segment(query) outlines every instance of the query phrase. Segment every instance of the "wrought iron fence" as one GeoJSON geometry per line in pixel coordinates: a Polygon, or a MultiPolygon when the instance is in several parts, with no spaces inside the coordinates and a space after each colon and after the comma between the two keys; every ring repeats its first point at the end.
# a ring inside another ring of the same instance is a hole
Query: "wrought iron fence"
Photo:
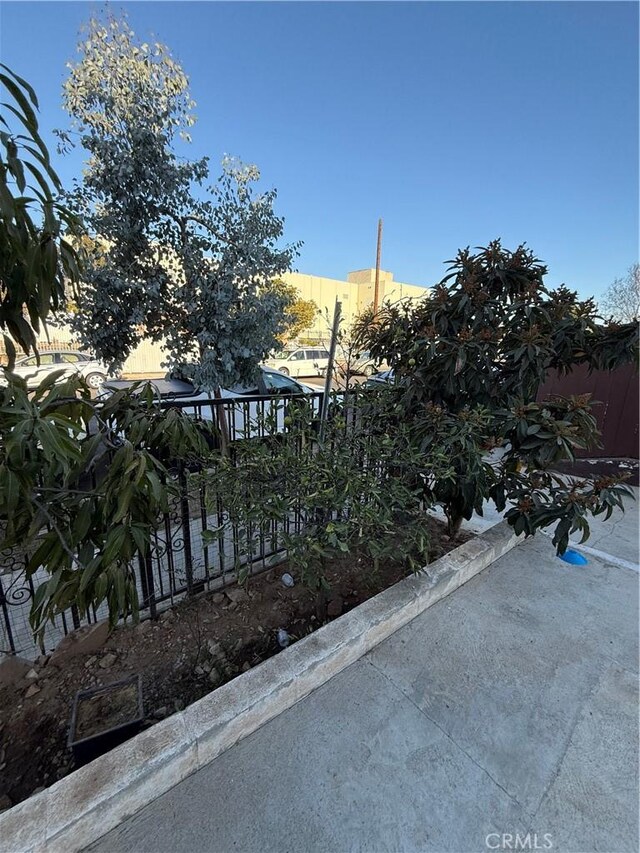
{"type": "MultiPolygon", "coordinates": [[[[305,520],[298,513],[252,530],[240,530],[236,524],[229,524],[229,515],[220,495],[216,494],[215,477],[202,477],[199,469],[178,464],[174,470],[179,493],[153,533],[146,557],[139,557],[131,569],[137,584],[142,616],[156,617],[157,613],[186,596],[221,588],[236,580],[238,566],[243,566],[251,574],[267,569],[284,560],[283,535],[299,531],[305,520]],[[225,533],[212,544],[205,544],[202,533],[218,529],[226,525],[225,533]]],[[[34,640],[29,621],[31,602],[39,585],[48,579],[43,569],[27,578],[26,567],[37,543],[0,552],[0,655],[15,653],[31,659],[41,652],[34,640]]],[[[243,398],[190,400],[172,399],[163,402],[163,407],[177,407],[200,421],[217,423],[219,411],[224,410],[232,444],[244,440],[261,440],[276,433],[285,437],[288,431],[287,411],[296,397],[287,396],[275,397],[248,396],[243,398]]],[[[51,651],[67,633],[85,624],[93,623],[108,616],[107,605],[82,613],[73,606],[47,625],[44,636],[45,651],[51,651]]],[[[319,417],[323,393],[304,395],[314,417],[319,417]]],[[[345,428],[357,418],[357,398],[364,391],[350,392],[355,403],[346,408],[345,428]]]]}

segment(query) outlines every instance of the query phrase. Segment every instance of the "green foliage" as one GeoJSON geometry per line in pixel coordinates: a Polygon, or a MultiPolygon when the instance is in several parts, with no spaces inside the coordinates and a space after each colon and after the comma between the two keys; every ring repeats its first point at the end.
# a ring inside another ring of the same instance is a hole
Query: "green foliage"
{"type": "Polygon", "coordinates": [[[300,293],[294,285],[288,284],[281,279],[277,279],[269,283],[268,288],[285,298],[286,302],[284,309],[286,328],[278,337],[280,342],[284,345],[289,341],[298,339],[301,333],[310,328],[319,312],[317,304],[312,300],[305,300],[301,298],[300,293]]]}
{"type": "Polygon", "coordinates": [[[73,323],[83,342],[110,364],[121,365],[143,334],[164,344],[169,354],[168,367],[208,391],[253,381],[258,363],[275,347],[286,326],[286,299],[268,285],[290,267],[297,247],[279,247],[284,222],[274,214],[275,190],[257,194],[258,169],[225,157],[222,176],[210,187],[208,160],[188,161],[175,150],[176,133],[186,138],[193,119],[187,76],[163,45],[138,44],[125,21],[109,17],[106,23],[91,20],[88,36],[80,45],[81,60],[73,66],[65,88],[65,103],[89,157],[82,182],[70,199],[102,246],[98,261],[88,266],[73,323]]]}
{"type": "Polygon", "coordinates": [[[36,349],[37,335],[51,312],[65,307],[65,281],[73,285],[78,279],[78,254],[62,235],[63,226],[72,235],[78,232],[79,222],[59,200],[61,189],[60,181],[51,164],[48,150],[40,135],[37,118],[38,100],[31,85],[0,63],[0,84],[3,88],[0,120],[0,322],[11,367],[16,355],[13,340],[27,353],[36,349]]]}
{"type": "Polygon", "coordinates": [[[184,137],[195,122],[193,111],[195,104],[188,92],[188,78],[178,62],[174,60],[166,47],[158,42],[135,44],[135,32],[129,28],[126,17],[118,18],[108,12],[103,20],[93,17],[83,29],[84,35],[77,48],[82,58],[78,63],[69,63],[70,73],[63,90],[65,108],[72,115],[78,117],[78,130],[95,130],[104,145],[124,140],[123,129],[129,131],[136,125],[154,134],[165,134],[168,141],[177,133],[184,137]]]}
{"type": "Polygon", "coordinates": [[[576,294],[564,287],[552,291],[544,285],[545,266],[523,245],[513,252],[503,249],[498,240],[476,254],[461,249],[444,279],[417,306],[407,301],[383,307],[372,322],[370,315],[359,320],[359,336],[369,342],[373,355],[386,358],[399,376],[418,380],[405,383],[409,400],[428,400],[456,411],[468,405],[502,406],[515,399],[533,400],[549,369],[567,373],[577,364],[586,364],[593,368],[608,369],[637,358],[638,330],[635,325],[600,324],[593,299],[579,301],[576,294]]]}
{"type": "Polygon", "coordinates": [[[55,386],[60,373],[46,377],[34,394],[28,394],[23,380],[12,379],[7,387],[0,389],[0,548],[23,548],[29,543],[28,576],[43,568],[49,578],[36,589],[30,618],[35,634],[42,634],[46,621],[74,604],[82,613],[107,601],[112,624],[120,617],[137,616],[138,601],[131,561],[148,553],[150,535],[178,492],[175,474],[161,460],[202,456],[206,451],[202,431],[178,410],[160,410],[155,402],[151,386],[118,392],[103,403],[92,401],[88,387],[78,378],[55,386]]]}
{"type": "Polygon", "coordinates": [[[265,440],[240,442],[230,456],[220,458],[206,476],[211,510],[221,505],[229,512],[222,527],[204,536],[209,544],[225,537],[229,528],[240,528],[244,533],[244,548],[239,551],[235,568],[245,577],[258,533],[267,537],[275,525],[286,528],[280,535],[291,565],[300,579],[317,593],[321,604],[327,587],[326,570],[330,563],[346,554],[365,555],[375,567],[382,559],[396,559],[400,553],[414,571],[428,562],[429,540],[426,524],[424,482],[447,475],[451,467],[441,447],[434,446],[428,454],[418,454],[385,395],[360,394],[357,398],[333,394],[330,408],[331,415],[322,441],[318,440],[317,424],[312,409],[303,399],[280,403],[286,410],[286,435],[276,433],[277,417],[274,410],[265,426],[272,434],[265,440]]]}
{"type": "MultiPolygon", "coordinates": [[[[513,527],[516,534],[533,535],[537,529],[556,525],[552,541],[560,555],[568,548],[570,534],[576,531],[582,533],[581,543],[589,537],[589,525],[587,515],[604,515],[607,520],[615,508],[624,509],[623,498],[630,496],[630,491],[615,478],[600,478],[593,480],[568,480],[548,472],[538,472],[537,476],[513,474],[509,477],[509,498],[515,504],[504,516],[513,527]]],[[[498,502],[500,509],[505,507],[498,502]]]]}
{"type": "MultiPolygon", "coordinates": [[[[608,369],[637,359],[638,325],[599,324],[593,300],[581,301],[565,287],[550,291],[544,284],[545,266],[522,246],[512,253],[496,242],[472,255],[468,249],[459,252],[447,275],[419,305],[404,302],[386,307],[359,320],[355,335],[377,359],[385,359],[395,371],[398,412],[411,421],[414,443],[425,451],[444,429],[456,438],[449,448],[456,478],[435,485],[433,496],[446,510],[452,535],[456,535],[462,520],[481,510],[484,499],[492,498],[502,510],[508,501],[517,500],[520,510],[506,514],[509,521],[520,528],[528,533],[562,519],[561,529],[569,518],[569,530],[583,529],[584,515],[575,512],[562,487],[546,473],[561,460],[573,460],[575,451],[593,446],[597,439],[596,425],[585,398],[563,399],[534,403],[538,388],[550,369],[568,373],[574,365],[585,364],[594,369],[608,369]],[[546,511],[525,510],[527,483],[532,497],[541,481],[546,511]]],[[[590,497],[586,505],[594,513],[608,511],[627,489],[601,482],[593,487],[579,483],[575,487],[581,495],[586,489],[590,497]]],[[[564,533],[555,540],[560,551],[567,547],[564,533]]]]}

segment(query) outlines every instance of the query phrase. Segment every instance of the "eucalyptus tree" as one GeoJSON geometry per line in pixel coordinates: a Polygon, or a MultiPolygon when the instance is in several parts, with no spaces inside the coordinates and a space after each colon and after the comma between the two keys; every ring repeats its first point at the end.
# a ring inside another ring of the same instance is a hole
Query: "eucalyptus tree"
{"type": "MultiPolygon", "coordinates": [[[[200,458],[207,451],[202,428],[177,411],[163,410],[155,404],[149,387],[139,396],[136,391],[119,392],[103,403],[91,399],[90,390],[79,376],[62,383],[62,370],[47,376],[34,392],[28,391],[25,380],[8,371],[0,389],[0,550],[13,554],[15,575],[24,571],[35,590],[29,615],[34,632],[42,639],[46,623],[73,605],[82,616],[107,601],[112,624],[121,616],[138,615],[138,597],[133,566],[150,558],[151,535],[179,493],[179,482],[166,460],[200,458]]],[[[36,94],[26,81],[1,65],[0,83],[4,89],[0,133],[0,320],[10,361],[15,357],[14,340],[26,351],[36,348],[37,334],[53,314],[61,312],[79,276],[78,257],[85,249],[94,256],[90,269],[100,269],[102,247],[82,232],[82,224],[60,200],[61,185],[38,127],[36,94]]]]}
{"type": "Polygon", "coordinates": [[[143,336],[162,342],[168,351],[168,367],[208,391],[253,379],[259,361],[278,345],[278,336],[286,330],[285,310],[289,300],[269,283],[290,268],[298,246],[280,247],[284,221],[274,213],[275,191],[256,192],[259,170],[225,156],[221,176],[211,185],[207,158],[190,161],[179,155],[178,145],[191,140],[189,132],[195,120],[186,74],[162,43],[139,43],[124,19],[109,17],[104,20],[92,19],[64,87],[64,104],[73,121],[73,128],[89,157],[84,174],[71,197],[74,207],[84,216],[98,247],[85,277],[73,323],[82,340],[110,364],[121,365],[143,336]]]}

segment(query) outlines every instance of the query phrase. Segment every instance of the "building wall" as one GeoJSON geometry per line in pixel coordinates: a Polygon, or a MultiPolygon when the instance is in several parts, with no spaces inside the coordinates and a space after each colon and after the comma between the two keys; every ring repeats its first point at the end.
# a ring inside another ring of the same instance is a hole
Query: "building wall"
{"type": "MultiPolygon", "coordinates": [[[[152,375],[163,375],[167,370],[160,365],[167,358],[161,345],[145,339],[141,341],[131,354],[126,360],[122,370],[123,376],[152,375]]],[[[41,353],[53,350],[65,349],[76,350],[81,349],[75,340],[69,327],[65,326],[49,328],[49,339],[44,335],[39,336],[38,348],[41,353]]],[[[0,337],[0,361],[5,362],[5,348],[0,337]]],[[[23,353],[17,348],[17,354],[20,358],[23,353]]]]}
{"type": "MultiPolygon", "coordinates": [[[[349,329],[358,315],[373,304],[375,284],[375,269],[366,269],[349,272],[346,281],[299,273],[289,273],[282,276],[285,281],[295,286],[303,299],[313,300],[321,311],[310,329],[301,336],[319,340],[329,341],[335,303],[337,298],[342,304],[342,314],[344,321],[344,328],[349,329]]],[[[125,362],[122,373],[126,376],[162,375],[164,371],[161,364],[166,358],[161,345],[143,339],[125,362]]],[[[394,281],[392,272],[380,270],[379,283],[379,302],[394,302],[403,298],[420,299],[428,294],[428,289],[419,286],[394,281]]],[[[50,342],[42,335],[39,345],[41,351],[59,348],[77,348],[67,327],[50,329],[50,342]]],[[[0,356],[4,353],[0,336],[0,356]]]]}
{"type": "MultiPolygon", "coordinates": [[[[373,304],[375,287],[375,269],[365,269],[349,272],[346,280],[339,280],[299,273],[289,273],[282,276],[285,281],[298,289],[303,299],[315,301],[320,310],[320,314],[309,331],[302,334],[311,337],[328,338],[336,299],[342,302],[342,313],[346,329],[352,325],[357,316],[373,304]]],[[[381,270],[379,278],[379,303],[397,301],[404,298],[419,299],[427,295],[428,289],[420,286],[394,281],[392,272],[381,270]]]]}

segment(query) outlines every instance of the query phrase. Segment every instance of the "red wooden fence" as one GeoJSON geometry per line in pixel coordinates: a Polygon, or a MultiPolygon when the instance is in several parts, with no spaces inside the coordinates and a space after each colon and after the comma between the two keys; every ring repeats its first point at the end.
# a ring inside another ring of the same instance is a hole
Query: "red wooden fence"
{"type": "Polygon", "coordinates": [[[604,447],[576,453],[579,457],[600,458],[639,458],[639,379],[637,369],[632,365],[626,365],[613,371],[595,371],[589,375],[587,367],[582,364],[566,376],[559,376],[554,372],[549,374],[546,380],[539,390],[537,399],[542,400],[550,395],[560,395],[565,396],[591,393],[592,401],[600,404],[592,406],[601,434],[600,442],[604,447]]]}

